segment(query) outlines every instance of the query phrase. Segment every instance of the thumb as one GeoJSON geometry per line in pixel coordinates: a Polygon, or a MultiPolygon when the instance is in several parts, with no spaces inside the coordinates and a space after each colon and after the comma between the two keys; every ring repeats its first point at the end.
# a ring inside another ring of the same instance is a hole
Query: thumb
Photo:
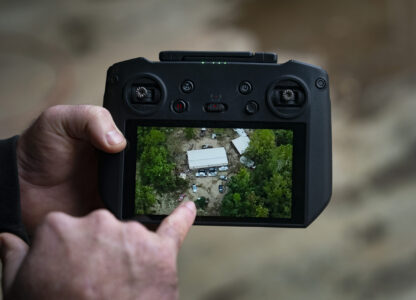
{"type": "Polygon", "coordinates": [[[48,108],[43,115],[46,120],[45,121],[55,130],[61,131],[61,135],[66,135],[72,138],[84,140],[90,143],[96,148],[103,151],[111,153],[116,153],[122,151],[126,145],[126,140],[115,124],[109,111],[102,107],[90,105],[59,105],[48,108]]]}
{"type": "Polygon", "coordinates": [[[28,247],[26,243],[18,237],[12,234],[8,233],[0,233],[0,256],[3,267],[2,283],[3,293],[6,294],[9,289],[12,285],[20,266],[28,251],[28,247]]]}

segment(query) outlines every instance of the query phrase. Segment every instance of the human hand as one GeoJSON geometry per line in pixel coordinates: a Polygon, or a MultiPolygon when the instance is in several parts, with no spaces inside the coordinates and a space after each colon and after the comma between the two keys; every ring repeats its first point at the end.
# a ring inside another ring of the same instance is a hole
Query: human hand
{"type": "Polygon", "coordinates": [[[156,233],[149,231],[139,223],[135,222],[124,223],[116,220],[112,214],[105,210],[98,210],[82,218],[75,218],[63,213],[54,212],[49,214],[38,228],[34,237],[33,244],[29,250],[24,242],[10,234],[0,234],[0,253],[4,268],[3,277],[3,289],[6,299],[81,299],[159,299],[178,299],[177,270],[176,262],[178,251],[196,216],[196,209],[193,202],[185,202],[162,222],[156,233]]]}
{"type": "Polygon", "coordinates": [[[34,229],[50,211],[61,211],[76,216],[82,216],[95,209],[103,206],[98,194],[96,149],[111,153],[121,152],[125,147],[126,141],[117,128],[109,112],[102,107],[85,105],[73,106],[61,105],[49,108],[22,134],[18,141],[17,150],[17,157],[22,215],[23,222],[29,234],[33,233],[34,229]]]}

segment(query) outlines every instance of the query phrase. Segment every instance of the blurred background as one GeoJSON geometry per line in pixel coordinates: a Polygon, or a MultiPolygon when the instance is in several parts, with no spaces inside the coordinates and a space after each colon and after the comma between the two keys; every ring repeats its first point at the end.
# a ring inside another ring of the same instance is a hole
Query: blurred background
{"type": "Polygon", "coordinates": [[[106,69],[115,62],[140,56],[156,60],[160,50],[245,50],[278,52],[280,63],[292,58],[321,66],[329,72],[332,100],[334,189],[331,203],[320,217],[307,229],[285,229],[194,227],[184,244],[179,260],[181,299],[203,300],[274,299],[416,299],[416,242],[414,230],[416,217],[416,1],[408,0],[293,1],[234,0],[230,1],[186,0],[111,1],[107,0],[72,1],[40,0],[0,0],[0,138],[5,138],[23,131],[41,111],[54,104],[102,104],[106,69]]]}

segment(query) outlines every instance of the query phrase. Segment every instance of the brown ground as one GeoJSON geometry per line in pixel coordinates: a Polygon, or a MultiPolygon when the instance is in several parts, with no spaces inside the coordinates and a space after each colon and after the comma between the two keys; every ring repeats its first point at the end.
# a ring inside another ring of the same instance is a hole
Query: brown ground
{"type": "Polygon", "coordinates": [[[203,196],[210,200],[206,209],[197,211],[199,215],[208,215],[212,216],[219,215],[219,209],[221,205],[221,201],[226,191],[222,195],[217,187],[221,184],[226,188],[226,182],[219,179],[219,175],[224,175],[229,177],[235,174],[240,165],[239,156],[231,144],[231,140],[239,136],[231,129],[227,129],[222,136],[215,139],[212,138],[212,133],[217,132],[213,129],[207,129],[206,134],[201,137],[199,128],[195,130],[195,137],[190,140],[186,140],[182,131],[176,131],[168,137],[167,143],[173,157],[179,173],[185,173],[189,182],[189,188],[184,191],[178,191],[163,195],[158,195],[158,201],[163,205],[156,205],[155,208],[160,214],[169,214],[179,203],[178,198],[182,193],[186,194],[185,200],[190,200],[194,201],[203,196]],[[217,176],[197,177],[195,175],[198,170],[189,170],[187,159],[186,151],[193,150],[202,149],[202,145],[209,145],[214,148],[219,147],[225,147],[229,163],[229,171],[218,172],[217,176]],[[197,187],[197,193],[193,192],[192,187],[195,183],[197,187]]]}
{"type": "Polygon", "coordinates": [[[154,1],[44,1],[4,1],[0,3],[0,134],[4,137],[19,133],[48,105],[60,103],[102,103],[106,68],[114,62],[138,56],[156,59],[158,50],[169,49],[244,50],[248,49],[278,51],[280,63],[292,58],[320,65],[329,71],[332,97],[334,190],[332,200],[322,215],[307,229],[228,228],[220,227],[193,227],[178,257],[181,299],[201,300],[268,299],[340,299],[416,299],[416,242],[414,230],[416,215],[416,120],[415,116],[416,106],[416,4],[413,0],[289,1],[204,1],[200,0],[154,1]]]}

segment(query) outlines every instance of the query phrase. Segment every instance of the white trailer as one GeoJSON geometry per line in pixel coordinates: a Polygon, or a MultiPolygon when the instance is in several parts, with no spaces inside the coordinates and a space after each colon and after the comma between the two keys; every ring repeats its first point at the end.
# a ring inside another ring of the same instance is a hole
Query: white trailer
{"type": "Polygon", "coordinates": [[[228,160],[225,149],[224,147],[218,147],[216,148],[203,149],[193,150],[187,151],[187,154],[189,169],[196,169],[213,167],[224,166],[228,166],[228,160]]]}

